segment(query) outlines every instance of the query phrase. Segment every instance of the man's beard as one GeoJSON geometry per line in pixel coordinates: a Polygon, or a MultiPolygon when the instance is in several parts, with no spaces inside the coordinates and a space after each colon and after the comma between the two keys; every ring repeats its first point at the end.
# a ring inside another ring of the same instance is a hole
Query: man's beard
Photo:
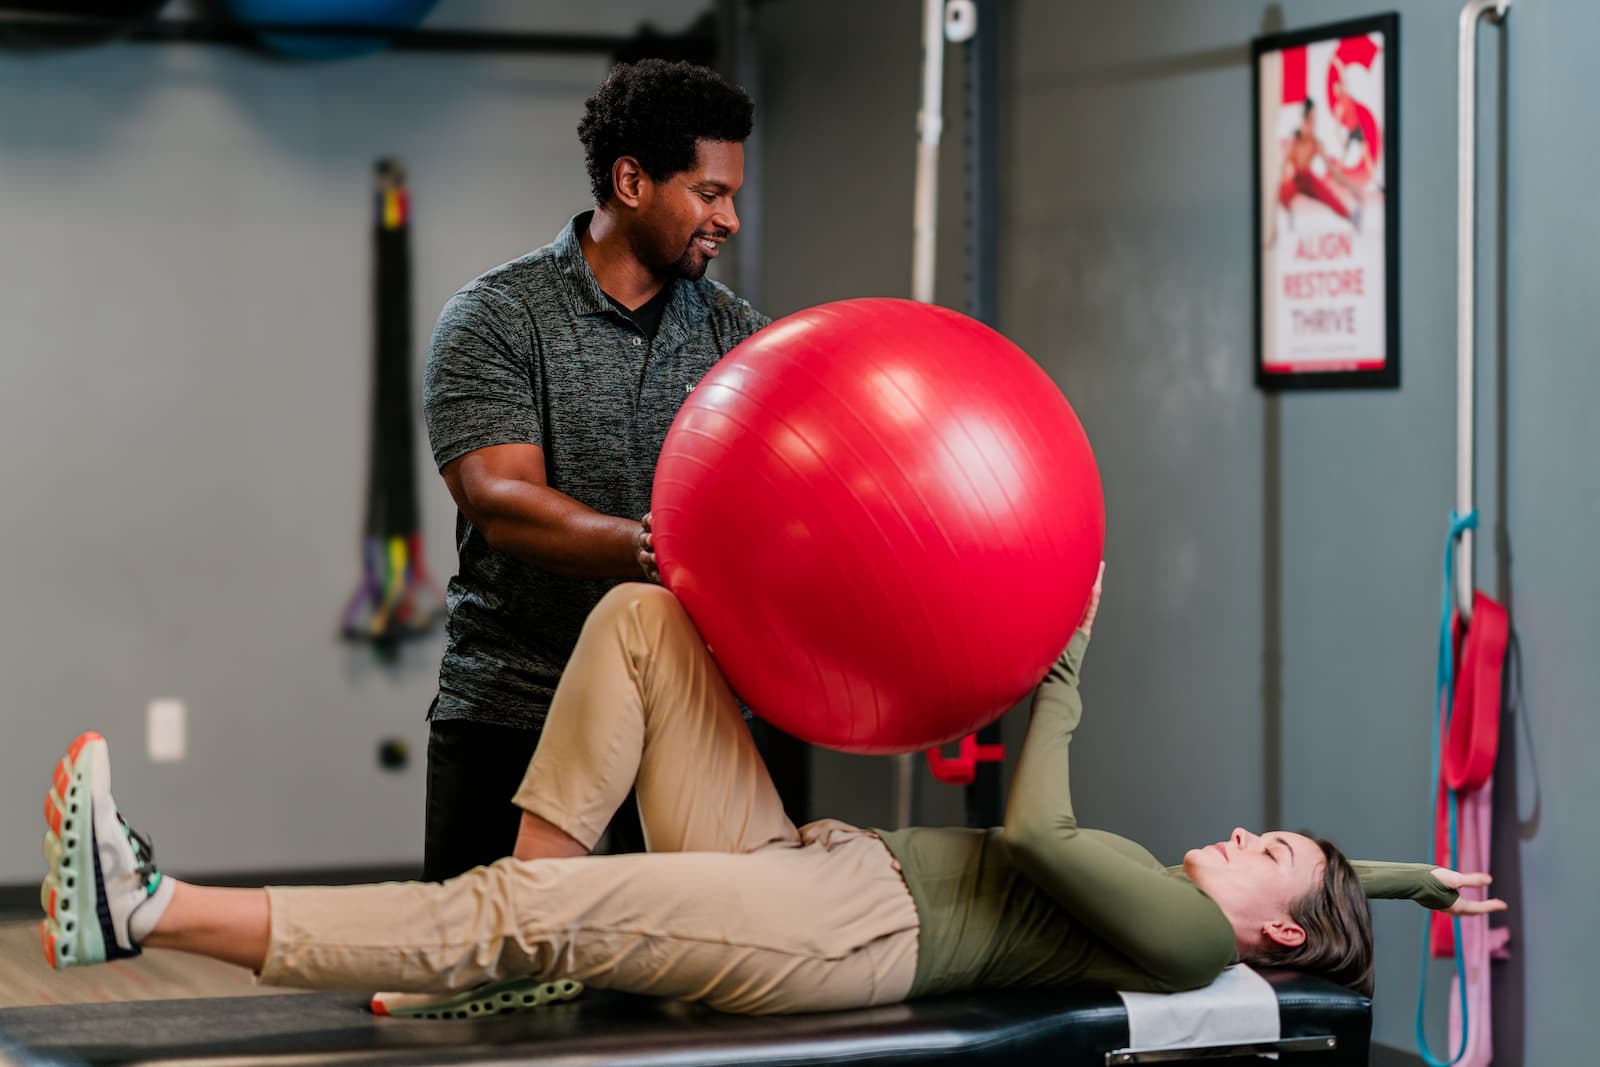
{"type": "Polygon", "coordinates": [[[665,272],[669,277],[691,281],[699,280],[707,271],[710,260],[702,253],[697,256],[693,238],[690,244],[678,259],[667,265],[665,272]]]}
{"type": "Polygon", "coordinates": [[[712,258],[697,248],[697,241],[702,237],[724,241],[731,235],[725,229],[715,231],[697,231],[677,257],[669,260],[663,254],[657,271],[665,277],[693,281],[703,278],[712,258]]]}

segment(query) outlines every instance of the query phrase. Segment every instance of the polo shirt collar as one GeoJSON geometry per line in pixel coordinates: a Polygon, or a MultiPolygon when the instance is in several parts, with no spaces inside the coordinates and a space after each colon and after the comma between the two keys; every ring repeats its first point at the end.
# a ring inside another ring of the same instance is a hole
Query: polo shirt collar
{"type": "Polygon", "coordinates": [[[594,211],[586,211],[573,217],[556,238],[554,244],[555,261],[559,272],[565,283],[574,314],[579,316],[607,312],[612,310],[582,251],[579,235],[586,232],[594,211]]]}
{"type": "MultiPolygon", "coordinates": [[[[590,210],[575,215],[558,235],[554,243],[555,261],[566,286],[575,315],[618,314],[599,285],[582,251],[580,235],[587,230],[594,213],[590,210]]],[[[657,337],[658,341],[678,342],[684,340],[709,316],[710,310],[700,290],[700,283],[674,279],[668,283],[672,288],[657,337]]]]}

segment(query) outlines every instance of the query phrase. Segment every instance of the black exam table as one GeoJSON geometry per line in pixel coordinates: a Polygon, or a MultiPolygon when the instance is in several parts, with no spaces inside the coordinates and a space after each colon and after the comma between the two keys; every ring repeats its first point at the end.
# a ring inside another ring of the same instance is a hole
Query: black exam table
{"type": "Polygon", "coordinates": [[[1370,1000],[1321,979],[1289,972],[1264,972],[1278,996],[1280,1043],[1234,1050],[1193,1048],[1146,1053],[1128,1049],[1128,1020],[1121,1000],[1114,992],[1018,990],[959,995],[864,1010],[804,1016],[740,1017],[658,1000],[592,990],[576,1001],[526,1014],[459,1021],[404,1020],[372,1016],[360,994],[331,993],[47,1006],[0,1010],[0,1036],[14,1062],[25,1064],[447,1064],[628,1065],[632,1067],[833,1064],[1034,1064],[1069,1067],[1182,1062],[1269,1067],[1260,1053],[1277,1053],[1277,1067],[1364,1067],[1368,1062],[1371,1019],[1370,1000]]]}

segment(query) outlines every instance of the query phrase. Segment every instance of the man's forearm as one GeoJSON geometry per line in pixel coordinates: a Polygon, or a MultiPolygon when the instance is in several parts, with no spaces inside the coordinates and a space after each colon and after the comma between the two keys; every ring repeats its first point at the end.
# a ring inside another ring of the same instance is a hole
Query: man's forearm
{"type": "Polygon", "coordinates": [[[523,482],[503,482],[467,516],[480,530],[491,547],[549,572],[566,576],[606,578],[643,578],[635,543],[641,527],[637,520],[605,515],[556,490],[523,482]]]}

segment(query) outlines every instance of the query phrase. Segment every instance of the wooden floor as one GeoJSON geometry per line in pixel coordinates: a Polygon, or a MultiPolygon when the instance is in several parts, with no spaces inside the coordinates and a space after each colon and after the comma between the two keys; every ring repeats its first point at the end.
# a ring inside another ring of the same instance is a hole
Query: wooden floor
{"type": "Polygon", "coordinates": [[[46,1005],[205,997],[232,997],[293,992],[258,986],[249,970],[171,951],[149,950],[136,959],[60,971],[51,970],[45,962],[39,940],[37,920],[0,921],[0,1008],[46,1005]]]}

